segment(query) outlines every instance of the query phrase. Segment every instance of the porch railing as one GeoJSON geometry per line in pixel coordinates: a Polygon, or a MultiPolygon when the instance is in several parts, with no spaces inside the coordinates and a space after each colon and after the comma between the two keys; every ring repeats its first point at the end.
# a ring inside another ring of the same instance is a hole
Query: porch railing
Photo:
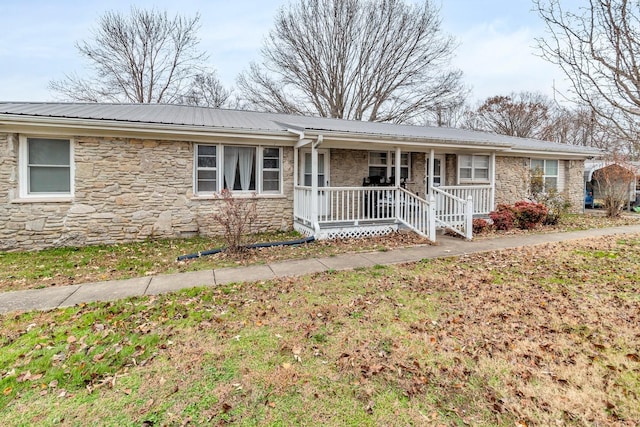
{"type": "Polygon", "coordinates": [[[429,202],[402,188],[397,191],[399,211],[397,216],[400,221],[416,232],[432,240],[435,240],[436,227],[435,218],[435,204],[429,202]]]}
{"type": "Polygon", "coordinates": [[[446,192],[439,187],[433,189],[433,194],[435,198],[435,221],[438,226],[450,229],[468,239],[472,238],[473,202],[472,196],[468,196],[466,200],[446,192]]]}
{"type": "MultiPolygon", "coordinates": [[[[441,186],[436,188],[441,191],[463,200],[467,200],[471,196],[473,203],[473,213],[476,215],[486,215],[493,210],[493,187],[490,185],[472,185],[468,186],[441,186]]],[[[436,194],[436,205],[439,206],[439,202],[438,197],[443,197],[436,194]]]]}
{"type": "MultiPolygon", "coordinates": [[[[363,222],[373,223],[380,222],[399,221],[428,238],[435,239],[435,220],[429,203],[406,190],[392,187],[322,187],[318,189],[317,215],[317,223],[326,225],[348,223],[356,225],[363,222]]],[[[311,210],[312,194],[311,188],[299,186],[294,189],[294,218],[311,227],[315,225],[311,210]]]]}
{"type": "MultiPolygon", "coordinates": [[[[336,225],[349,224],[355,226],[365,223],[387,222],[392,221],[401,223],[434,241],[436,226],[452,229],[466,238],[472,239],[472,217],[475,212],[472,193],[468,194],[466,200],[440,188],[434,188],[432,200],[427,201],[404,189],[392,187],[318,187],[317,214],[315,219],[312,210],[312,187],[297,186],[294,190],[294,219],[314,229],[323,225],[336,225]]],[[[486,197],[490,188],[473,190],[486,197]],[[486,190],[483,194],[480,190],[486,190]]]]}

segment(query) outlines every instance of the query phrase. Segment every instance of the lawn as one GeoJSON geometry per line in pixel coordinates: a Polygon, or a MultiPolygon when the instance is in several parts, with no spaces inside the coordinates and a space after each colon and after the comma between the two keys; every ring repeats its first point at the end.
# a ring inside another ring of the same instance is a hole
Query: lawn
{"type": "Polygon", "coordinates": [[[41,312],[0,316],[0,425],[172,425],[201,424],[272,425],[504,425],[635,425],[640,418],[640,234],[623,237],[608,237],[385,267],[380,266],[349,272],[332,272],[298,278],[197,289],[155,297],[148,297],[41,312]]]}
{"type": "MultiPolygon", "coordinates": [[[[294,247],[273,247],[249,251],[241,256],[230,256],[224,253],[183,262],[176,262],[177,256],[225,246],[221,238],[199,238],[176,240],[157,240],[134,243],[93,246],[78,248],[61,248],[32,252],[0,252],[0,291],[40,288],[129,278],[142,276],[255,264],[292,259],[329,256],[341,253],[372,251],[384,251],[400,246],[428,244],[428,241],[412,233],[398,233],[381,238],[357,239],[335,241],[326,241],[294,247]]],[[[568,215],[558,226],[541,228],[533,232],[566,231],[640,223],[640,215],[629,216],[612,220],[594,215],[568,215]]],[[[274,242],[299,239],[300,235],[294,232],[284,233],[254,234],[252,241],[257,242],[274,242]]],[[[491,232],[475,237],[481,239],[523,232],[515,230],[510,232],[491,232]]]]}

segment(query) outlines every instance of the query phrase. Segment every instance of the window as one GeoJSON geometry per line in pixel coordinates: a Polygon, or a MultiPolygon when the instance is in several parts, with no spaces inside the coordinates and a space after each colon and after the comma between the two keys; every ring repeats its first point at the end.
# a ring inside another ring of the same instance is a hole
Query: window
{"type": "Polygon", "coordinates": [[[458,178],[460,183],[471,182],[489,182],[489,178],[490,156],[486,155],[458,155],[458,178]]]}
{"type": "Polygon", "coordinates": [[[197,192],[217,192],[217,146],[209,146],[199,145],[197,148],[197,192]]]}
{"type": "Polygon", "coordinates": [[[531,171],[539,171],[542,173],[542,177],[545,191],[551,189],[558,190],[559,162],[558,160],[535,159],[531,159],[531,171]]]}
{"type": "Polygon", "coordinates": [[[196,145],[195,194],[202,194],[218,192],[225,188],[237,192],[281,193],[281,149],[277,147],[256,147],[217,145],[196,145]]]}
{"type": "MultiPolygon", "coordinates": [[[[369,176],[380,176],[385,178],[395,176],[395,152],[369,152],[369,176]]],[[[410,173],[410,153],[401,153],[401,177],[405,179],[409,179],[410,173]]]]}
{"type": "Polygon", "coordinates": [[[27,197],[32,196],[68,196],[72,194],[73,183],[72,174],[72,147],[71,140],[67,139],[39,138],[28,138],[21,138],[21,196],[27,197]]]}
{"type": "Polygon", "coordinates": [[[280,152],[279,148],[270,148],[263,148],[262,171],[262,192],[267,193],[280,193],[280,173],[281,167],[280,152]]]}

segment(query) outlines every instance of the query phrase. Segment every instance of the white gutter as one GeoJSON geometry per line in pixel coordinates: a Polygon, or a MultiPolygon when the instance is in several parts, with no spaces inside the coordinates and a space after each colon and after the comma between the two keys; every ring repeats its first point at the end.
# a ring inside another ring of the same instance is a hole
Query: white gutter
{"type": "Polygon", "coordinates": [[[0,131],[13,132],[32,132],[65,134],[67,135],[76,131],[80,131],[84,134],[93,135],[106,133],[110,136],[116,136],[120,135],[132,137],[136,134],[145,137],[161,137],[158,139],[176,139],[177,135],[181,141],[185,136],[201,138],[222,137],[229,137],[236,138],[241,137],[265,139],[274,139],[292,142],[287,132],[279,130],[248,129],[244,128],[215,128],[203,126],[173,125],[152,123],[111,121],[95,119],[91,120],[82,119],[55,118],[36,116],[19,116],[11,115],[9,120],[6,115],[0,115],[0,131]]]}

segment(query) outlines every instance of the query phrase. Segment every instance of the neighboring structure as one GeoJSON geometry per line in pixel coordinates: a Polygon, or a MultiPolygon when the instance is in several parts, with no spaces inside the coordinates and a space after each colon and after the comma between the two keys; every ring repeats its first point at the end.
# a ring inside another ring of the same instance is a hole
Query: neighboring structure
{"type": "Polygon", "coordinates": [[[470,239],[472,215],[486,215],[499,203],[513,203],[528,196],[529,169],[537,167],[543,170],[546,185],[568,193],[575,209],[582,209],[584,190],[583,171],[585,159],[601,154],[593,149],[457,129],[412,126],[174,105],[27,103],[0,103],[0,250],[12,250],[131,241],[157,237],[167,238],[215,234],[221,229],[212,216],[220,202],[214,195],[227,187],[239,198],[255,195],[259,210],[258,230],[296,229],[320,237],[379,235],[403,225],[435,240],[435,227],[450,227],[470,239]]]}
{"type": "Polygon", "coordinates": [[[629,202],[629,208],[637,203],[637,199],[640,195],[640,162],[635,162],[629,161],[622,164],[618,164],[601,160],[586,160],[585,164],[584,177],[586,193],[591,193],[594,205],[602,205],[606,192],[612,193],[606,189],[608,184],[617,184],[620,188],[615,194],[625,195],[629,202]]]}

